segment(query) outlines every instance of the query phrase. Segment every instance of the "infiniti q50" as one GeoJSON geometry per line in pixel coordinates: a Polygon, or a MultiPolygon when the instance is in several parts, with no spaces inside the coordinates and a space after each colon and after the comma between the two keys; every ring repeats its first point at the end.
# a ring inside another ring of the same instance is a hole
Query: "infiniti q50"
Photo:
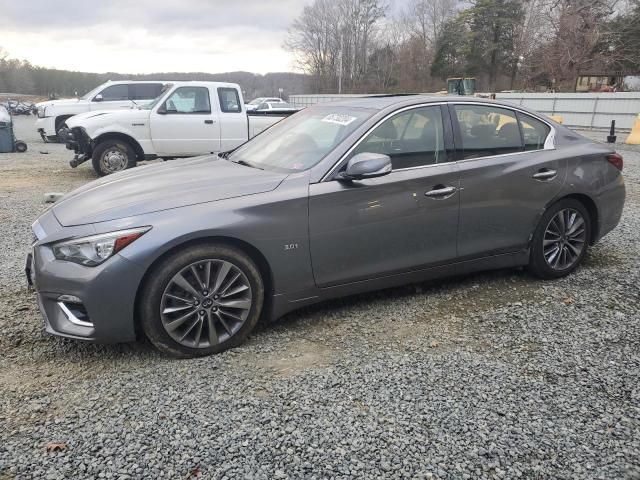
{"type": "Polygon", "coordinates": [[[330,298],[444,276],[487,269],[527,266],[536,276],[551,279],[567,275],[579,266],[589,247],[618,225],[625,198],[622,157],[606,146],[593,142],[535,112],[511,104],[455,97],[383,96],[354,99],[311,107],[289,117],[232,152],[135,168],[92,182],[66,195],[33,224],[34,239],[27,265],[28,280],[34,283],[47,332],[65,337],[102,342],[127,342],[144,335],[163,352],[182,357],[216,353],[241,343],[261,319],[274,319],[294,309],[330,298]]]}

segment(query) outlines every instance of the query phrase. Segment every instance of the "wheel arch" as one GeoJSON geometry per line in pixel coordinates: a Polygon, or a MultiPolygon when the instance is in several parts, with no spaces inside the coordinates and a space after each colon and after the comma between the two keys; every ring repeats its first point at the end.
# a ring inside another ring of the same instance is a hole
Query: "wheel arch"
{"type": "Polygon", "coordinates": [[[134,149],[138,161],[144,160],[145,156],[144,151],[138,141],[129,135],[124,133],[116,132],[108,132],[98,136],[95,140],[93,140],[95,151],[95,147],[104,141],[109,140],[118,140],[126,142],[134,149]]]}
{"type": "Polygon", "coordinates": [[[560,201],[568,199],[573,199],[580,202],[588,211],[592,227],[590,233],[589,244],[593,245],[598,237],[599,227],[599,211],[596,203],[590,196],[583,193],[572,193],[555,199],[545,207],[545,211],[551,206],[560,201]]]}
{"type": "Polygon", "coordinates": [[[57,136],[57,133],[58,127],[68,119],[75,115],[72,114],[64,114],[60,115],[56,115],[54,122],[55,133],[57,136]]]}
{"type": "Polygon", "coordinates": [[[139,315],[139,305],[141,301],[142,291],[156,266],[179,250],[194,246],[216,244],[229,246],[237,248],[250,257],[250,258],[256,265],[262,277],[264,289],[264,303],[262,311],[263,319],[271,310],[271,305],[274,289],[273,273],[270,265],[266,258],[258,248],[247,242],[234,237],[212,235],[186,240],[175,245],[165,251],[152,262],[146,270],[140,282],[136,291],[134,303],[134,325],[137,337],[142,334],[139,315]]]}

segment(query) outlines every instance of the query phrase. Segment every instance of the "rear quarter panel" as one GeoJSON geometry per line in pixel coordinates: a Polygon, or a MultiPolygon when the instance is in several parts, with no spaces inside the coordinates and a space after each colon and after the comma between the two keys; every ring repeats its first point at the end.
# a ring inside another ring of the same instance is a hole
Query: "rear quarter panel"
{"type": "Polygon", "coordinates": [[[586,140],[579,139],[564,143],[558,147],[567,153],[568,162],[567,177],[562,196],[579,194],[587,196],[594,201],[597,211],[597,222],[595,234],[592,240],[597,241],[617,226],[621,217],[625,200],[625,189],[623,173],[607,161],[606,156],[614,151],[607,146],[586,140]]]}

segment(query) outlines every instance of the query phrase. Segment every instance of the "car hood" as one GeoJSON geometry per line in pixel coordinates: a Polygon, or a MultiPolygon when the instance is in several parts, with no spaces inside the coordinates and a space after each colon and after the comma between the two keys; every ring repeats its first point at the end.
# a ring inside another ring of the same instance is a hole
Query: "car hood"
{"type": "Polygon", "coordinates": [[[117,121],[140,120],[148,119],[150,112],[151,111],[131,108],[133,109],[113,110],[99,110],[81,113],[73,116],[66,121],[68,127],[73,128],[77,126],[86,126],[84,125],[87,121],[94,122],[110,122],[117,121]]]}
{"type": "Polygon", "coordinates": [[[91,182],[66,195],[53,206],[53,213],[63,226],[73,226],[107,221],[164,210],[265,192],[273,190],[286,178],[286,174],[271,172],[236,164],[216,156],[207,156],[138,167],[91,182]]]}
{"type": "Polygon", "coordinates": [[[70,98],[72,99],[67,99],[49,100],[41,102],[34,104],[38,107],[61,106],[80,103],[89,103],[85,100],[81,100],[76,98],[70,98]]]}

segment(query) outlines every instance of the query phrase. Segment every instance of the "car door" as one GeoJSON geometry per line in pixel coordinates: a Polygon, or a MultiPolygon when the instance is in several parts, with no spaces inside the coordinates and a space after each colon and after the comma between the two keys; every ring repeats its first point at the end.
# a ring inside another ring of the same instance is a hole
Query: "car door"
{"type": "Polygon", "coordinates": [[[386,176],[358,181],[342,181],[334,178],[310,185],[309,222],[311,257],[316,284],[321,287],[348,283],[450,262],[456,257],[456,237],[459,205],[458,196],[458,175],[449,150],[452,141],[447,109],[436,105],[413,108],[397,113],[383,121],[359,142],[342,162],[343,168],[352,156],[364,152],[388,154],[391,158],[393,170],[386,176]]]}
{"type": "Polygon", "coordinates": [[[211,101],[210,89],[203,86],[180,86],[171,92],[164,101],[155,107],[150,114],[150,121],[151,137],[157,156],[185,156],[207,154],[220,151],[220,125],[211,101]]]}
{"type": "Polygon", "coordinates": [[[526,248],[539,216],[545,208],[560,191],[566,177],[566,162],[553,147],[553,130],[549,124],[522,112],[500,106],[484,104],[451,104],[451,115],[457,137],[456,145],[460,147],[458,154],[458,165],[460,176],[460,221],[458,237],[458,253],[461,258],[471,258],[522,250],[526,248]]]}
{"type": "Polygon", "coordinates": [[[129,96],[129,84],[117,84],[108,86],[94,96],[90,102],[90,110],[100,110],[119,109],[124,108],[129,109],[133,107],[134,105],[129,96]]]}
{"type": "Polygon", "coordinates": [[[240,95],[237,89],[232,87],[218,87],[217,91],[220,113],[220,135],[221,151],[225,151],[232,150],[248,140],[248,118],[240,100],[240,95]]]}

